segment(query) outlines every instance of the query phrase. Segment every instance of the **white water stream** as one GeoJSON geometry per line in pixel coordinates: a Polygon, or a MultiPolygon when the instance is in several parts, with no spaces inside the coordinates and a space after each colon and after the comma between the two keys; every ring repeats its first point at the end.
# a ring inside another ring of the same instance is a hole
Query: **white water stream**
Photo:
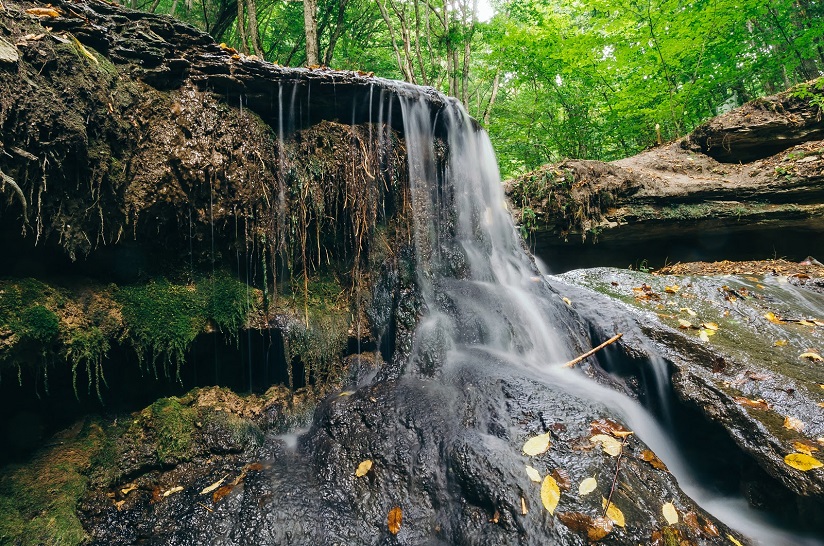
{"type": "MultiPolygon", "coordinates": [[[[548,385],[560,386],[570,394],[603,404],[625,419],[626,424],[665,462],[683,490],[708,512],[757,543],[772,546],[822,544],[816,540],[803,538],[771,526],[763,515],[748,507],[743,499],[718,498],[704,488],[696,480],[667,433],[646,410],[630,397],[598,384],[579,373],[560,367],[562,363],[577,355],[580,349],[568,326],[563,303],[544,281],[543,274],[525,251],[507,208],[493,150],[486,133],[476,128],[459,104],[450,101],[433,121],[431,107],[424,98],[406,93],[401,100],[413,201],[419,284],[428,310],[417,331],[413,356],[406,373],[429,375],[437,373],[449,374],[450,368],[474,360],[473,365],[485,366],[485,360],[477,355],[490,354],[489,362],[506,362],[517,373],[548,385]],[[437,126],[443,127],[449,143],[446,160],[435,146],[437,126]]],[[[662,395],[664,382],[670,381],[665,373],[656,373],[662,395]]]]}

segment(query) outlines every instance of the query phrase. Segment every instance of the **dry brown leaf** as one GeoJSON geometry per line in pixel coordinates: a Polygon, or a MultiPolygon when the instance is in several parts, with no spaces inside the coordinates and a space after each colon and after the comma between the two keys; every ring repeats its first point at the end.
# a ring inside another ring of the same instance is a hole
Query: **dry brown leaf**
{"type": "Polygon", "coordinates": [[[804,472],[824,466],[820,461],[811,456],[804,453],[792,453],[784,457],[784,463],[793,468],[804,472]]]}
{"type": "Polygon", "coordinates": [[[232,491],[234,487],[231,483],[220,487],[215,491],[213,492],[212,499],[213,504],[218,502],[232,491]]]}
{"type": "Polygon", "coordinates": [[[569,490],[571,486],[571,481],[568,472],[562,469],[557,469],[557,468],[552,471],[551,475],[555,480],[561,490],[569,490]]]}
{"type": "Polygon", "coordinates": [[[802,420],[790,416],[786,416],[783,425],[783,427],[789,430],[794,430],[798,432],[802,432],[805,424],[802,420]]]}
{"type": "Polygon", "coordinates": [[[396,506],[391,509],[388,514],[387,521],[389,530],[391,534],[395,535],[399,532],[402,522],[402,511],[400,507],[396,506]]]}
{"type": "Polygon", "coordinates": [[[594,477],[590,477],[583,480],[579,486],[578,490],[579,496],[585,496],[594,491],[597,487],[597,481],[594,477]]]}
{"type": "Polygon", "coordinates": [[[804,358],[808,359],[812,361],[820,362],[824,360],[821,355],[815,352],[809,351],[804,353],[803,353],[798,357],[804,359],[804,358]]]}
{"type": "Polygon", "coordinates": [[[541,476],[538,470],[528,465],[525,466],[527,475],[532,482],[540,483],[542,480],[541,476]]]}
{"type": "Polygon", "coordinates": [[[770,404],[762,399],[753,400],[743,397],[734,397],[735,402],[741,405],[752,408],[756,409],[767,410],[771,408],[770,404]]]}
{"type": "Polygon", "coordinates": [[[117,510],[120,511],[121,511],[124,504],[125,504],[125,500],[121,500],[119,501],[115,501],[114,504],[117,510]]]}
{"type": "Polygon", "coordinates": [[[540,494],[543,505],[547,511],[554,515],[554,512],[560,499],[560,490],[556,481],[552,476],[548,475],[544,479],[541,488],[540,494]]]}
{"type": "Polygon", "coordinates": [[[619,423],[607,418],[603,418],[590,422],[590,429],[592,434],[609,434],[621,438],[622,438],[633,433],[619,423]]]}
{"type": "Polygon", "coordinates": [[[614,437],[601,434],[591,436],[590,442],[595,443],[600,443],[604,452],[612,456],[618,457],[622,449],[622,445],[620,441],[616,440],[614,437]]]}
{"type": "Polygon", "coordinates": [[[522,449],[525,454],[529,456],[537,456],[547,451],[550,446],[550,435],[549,432],[530,438],[524,445],[522,449]]]}
{"type": "Polygon", "coordinates": [[[497,509],[493,514],[492,518],[490,518],[489,522],[495,524],[499,523],[500,517],[500,513],[497,509]]]}
{"type": "Polygon", "coordinates": [[[597,541],[602,539],[613,530],[613,522],[607,518],[600,517],[594,518],[586,514],[575,512],[559,513],[558,517],[561,522],[571,530],[580,534],[585,534],[590,541],[597,541]]]}
{"type": "Polygon", "coordinates": [[[373,462],[369,459],[366,459],[359,464],[355,472],[355,477],[362,477],[367,474],[372,467],[373,462]]]}
{"type": "Polygon", "coordinates": [[[668,469],[664,463],[650,450],[647,449],[642,451],[641,455],[641,459],[650,464],[654,468],[658,470],[668,471],[668,469]]]}
{"type": "Polygon", "coordinates": [[[620,527],[625,527],[625,519],[623,514],[620,509],[617,508],[613,502],[608,503],[607,499],[602,497],[602,506],[606,511],[606,517],[610,519],[616,525],[620,527]]]}
{"type": "Polygon", "coordinates": [[[663,505],[662,510],[663,515],[665,519],[669,525],[676,525],[679,521],[678,513],[672,502],[668,502],[663,505]]]}

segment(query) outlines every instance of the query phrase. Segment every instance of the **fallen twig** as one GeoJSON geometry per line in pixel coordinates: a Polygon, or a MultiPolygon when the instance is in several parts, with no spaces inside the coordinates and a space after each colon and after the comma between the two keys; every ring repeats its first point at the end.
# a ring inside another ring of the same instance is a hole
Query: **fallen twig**
{"type": "MultiPolygon", "coordinates": [[[[611,486],[610,492],[604,507],[604,511],[601,517],[606,517],[607,511],[610,505],[614,492],[620,468],[621,459],[623,455],[625,443],[629,435],[627,435],[622,438],[621,449],[618,455],[616,463],[616,467],[614,475],[611,486]]],[[[620,337],[620,334],[617,336],[620,337]]]]}
{"type": "Polygon", "coordinates": [[[574,359],[564,364],[564,367],[574,367],[578,363],[590,356],[594,354],[605,347],[615,342],[622,337],[623,333],[619,333],[614,336],[608,340],[602,343],[596,347],[574,359]]]}

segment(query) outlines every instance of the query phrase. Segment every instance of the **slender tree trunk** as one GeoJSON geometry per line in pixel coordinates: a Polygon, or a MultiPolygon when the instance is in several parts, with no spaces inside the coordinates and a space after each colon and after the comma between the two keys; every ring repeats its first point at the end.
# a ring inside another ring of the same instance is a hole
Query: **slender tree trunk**
{"type": "Polygon", "coordinates": [[[483,113],[482,119],[485,126],[489,126],[490,117],[492,108],[497,98],[500,82],[500,72],[496,70],[495,76],[493,80],[492,92],[488,103],[483,113]]]}
{"type": "Polygon", "coordinates": [[[248,34],[251,39],[252,50],[256,56],[263,58],[263,50],[261,42],[257,18],[257,13],[256,0],[246,0],[247,4],[248,28],[248,34]]]}
{"type": "Polygon", "coordinates": [[[239,46],[241,52],[248,53],[248,41],[246,31],[246,25],[244,11],[244,0],[238,0],[237,5],[237,12],[236,26],[240,43],[239,46]]]}
{"type": "Polygon", "coordinates": [[[305,30],[306,52],[306,66],[318,66],[319,60],[317,26],[317,20],[316,16],[317,8],[317,0],[304,0],[304,18],[305,30]]]}
{"type": "Polygon", "coordinates": [[[330,36],[329,42],[324,59],[324,63],[327,67],[331,65],[333,54],[336,44],[344,29],[345,19],[345,11],[348,1],[349,0],[339,0],[337,18],[335,27],[330,36]]]}

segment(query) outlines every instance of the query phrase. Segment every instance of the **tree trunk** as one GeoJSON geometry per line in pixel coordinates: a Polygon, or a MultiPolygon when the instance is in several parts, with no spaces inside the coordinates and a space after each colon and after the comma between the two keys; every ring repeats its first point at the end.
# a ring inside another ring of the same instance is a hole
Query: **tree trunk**
{"type": "Polygon", "coordinates": [[[304,18],[305,30],[306,52],[306,65],[311,67],[319,65],[318,39],[317,32],[317,20],[316,16],[317,8],[317,0],[304,0],[304,18]]]}
{"type": "Polygon", "coordinates": [[[248,42],[246,32],[246,26],[244,12],[244,0],[238,0],[237,5],[237,13],[236,26],[240,43],[240,51],[244,53],[248,53],[248,42]]]}
{"type": "Polygon", "coordinates": [[[247,4],[248,28],[248,34],[251,39],[251,43],[254,54],[263,59],[263,53],[257,19],[257,15],[256,0],[246,0],[247,4]]]}
{"type": "Polygon", "coordinates": [[[500,84],[500,72],[496,72],[493,82],[492,92],[488,103],[484,111],[483,116],[483,120],[484,126],[488,127],[490,119],[491,110],[496,100],[500,84]]]}

